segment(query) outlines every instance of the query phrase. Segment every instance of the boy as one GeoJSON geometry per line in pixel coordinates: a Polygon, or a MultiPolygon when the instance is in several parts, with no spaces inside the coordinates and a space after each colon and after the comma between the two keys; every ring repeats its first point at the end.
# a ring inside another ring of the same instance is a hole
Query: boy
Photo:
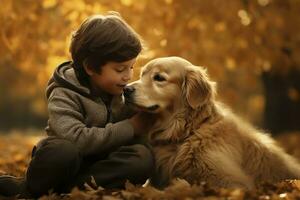
{"type": "Polygon", "coordinates": [[[48,84],[46,94],[48,101],[49,120],[46,130],[48,137],[42,140],[34,147],[31,160],[25,178],[18,178],[10,176],[0,176],[0,195],[6,196],[33,197],[38,197],[52,190],[59,193],[68,191],[75,186],[82,188],[85,182],[91,183],[93,177],[97,185],[107,188],[122,188],[126,180],[136,184],[143,184],[149,176],[154,162],[150,150],[143,144],[138,142],[139,135],[151,125],[151,119],[143,120],[143,113],[134,114],[124,105],[123,89],[132,77],[133,66],[136,58],[141,51],[142,47],[139,37],[129,25],[119,16],[115,14],[110,14],[106,16],[93,16],[84,21],[79,28],[72,36],[70,51],[72,58],[72,62],[66,62],[58,66],[48,84]]]}

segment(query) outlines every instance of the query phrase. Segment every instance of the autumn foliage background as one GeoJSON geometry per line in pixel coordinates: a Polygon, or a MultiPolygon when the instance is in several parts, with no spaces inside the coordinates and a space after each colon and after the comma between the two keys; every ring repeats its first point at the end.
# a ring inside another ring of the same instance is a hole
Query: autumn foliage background
{"type": "Polygon", "coordinates": [[[233,0],[229,1],[215,0],[142,0],[138,1],[130,0],[77,0],[73,1],[53,0],[23,0],[19,1],[9,0],[2,0],[0,10],[0,129],[5,130],[35,127],[40,128],[45,127],[47,116],[46,102],[44,93],[47,81],[55,68],[58,64],[70,58],[68,48],[71,32],[75,30],[86,17],[93,14],[103,14],[111,10],[118,11],[123,17],[143,38],[147,46],[135,68],[137,78],[140,67],[147,61],[158,56],[168,56],[175,55],[184,57],[197,65],[206,66],[210,75],[218,82],[219,96],[237,112],[258,126],[279,132],[299,128],[290,122],[294,120],[290,115],[299,114],[299,107],[291,109],[293,105],[299,104],[299,80],[293,82],[289,80],[299,78],[300,58],[300,2],[296,0],[233,0]],[[289,123],[282,128],[273,128],[269,125],[279,123],[265,118],[266,109],[274,115],[278,115],[285,111],[283,119],[288,119],[289,123]],[[265,106],[279,100],[279,95],[284,96],[286,105],[275,104],[271,109],[265,106]],[[265,95],[274,89],[274,95],[270,97],[265,95]],[[294,78],[289,76],[299,74],[294,78]]]}
{"type": "MultiPolygon", "coordinates": [[[[93,14],[103,14],[111,10],[118,11],[123,17],[143,38],[148,48],[143,52],[135,68],[137,78],[140,66],[150,59],[160,56],[168,56],[175,55],[184,57],[197,65],[206,66],[210,75],[218,82],[219,97],[233,107],[235,111],[259,126],[264,126],[264,114],[266,103],[266,77],[275,77],[284,81],[290,78],[291,72],[300,68],[300,2],[296,0],[233,0],[229,1],[215,0],[142,0],[138,1],[128,0],[77,0],[73,1],[53,0],[42,0],[38,1],[28,0],[15,1],[11,0],[2,0],[0,10],[0,117],[0,129],[13,129],[45,126],[47,117],[46,102],[44,93],[47,81],[55,68],[58,64],[70,58],[68,48],[71,32],[75,30],[86,17],[93,14]]],[[[286,88],[277,88],[277,93],[285,93],[290,103],[299,104],[299,81],[291,84],[286,88]]],[[[272,88],[276,87],[276,80],[272,88]]]]}
{"type": "MultiPolygon", "coordinates": [[[[4,161],[8,151],[13,151],[17,161],[23,163],[22,158],[17,157],[21,144],[28,150],[37,140],[35,136],[30,136],[44,134],[42,129],[46,126],[47,116],[45,89],[48,80],[56,66],[62,62],[70,59],[68,48],[71,32],[75,30],[86,17],[93,14],[104,14],[108,11],[118,11],[122,16],[143,38],[147,47],[140,57],[135,67],[135,79],[138,78],[140,67],[152,58],[163,56],[180,56],[186,58],[196,65],[206,66],[210,75],[218,84],[218,97],[232,107],[234,111],[257,126],[270,131],[274,136],[283,133],[299,134],[300,127],[300,0],[294,0],[138,0],[72,0],[1,0],[0,17],[0,131],[4,134],[1,138],[0,169],[5,172],[13,172],[17,175],[22,174],[25,169],[26,163],[20,164],[24,168],[10,167],[15,165],[1,165],[4,161]],[[27,143],[12,142],[16,137],[9,137],[8,133],[19,133],[27,135],[27,143]],[[14,148],[10,143],[19,144],[14,148]]],[[[294,138],[288,141],[298,141],[294,138]]],[[[289,148],[294,145],[285,145],[289,148]]]]}

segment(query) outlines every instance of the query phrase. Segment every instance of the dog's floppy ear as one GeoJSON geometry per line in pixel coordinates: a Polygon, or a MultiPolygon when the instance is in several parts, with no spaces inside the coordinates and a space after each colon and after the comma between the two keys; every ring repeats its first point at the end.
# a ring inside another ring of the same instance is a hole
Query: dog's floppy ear
{"type": "Polygon", "coordinates": [[[200,67],[194,66],[189,66],[186,74],[184,87],[187,103],[194,109],[203,105],[209,101],[210,100],[214,98],[216,89],[215,90],[216,84],[216,83],[209,80],[206,70],[200,67]]]}

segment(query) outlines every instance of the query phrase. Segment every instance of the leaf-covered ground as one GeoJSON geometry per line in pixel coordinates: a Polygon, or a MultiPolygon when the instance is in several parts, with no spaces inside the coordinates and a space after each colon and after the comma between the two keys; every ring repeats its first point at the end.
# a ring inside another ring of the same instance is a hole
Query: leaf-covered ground
{"type": "MultiPolygon", "coordinates": [[[[231,199],[235,200],[246,199],[259,199],[263,200],[276,199],[300,199],[300,180],[289,180],[279,183],[265,183],[261,185],[259,189],[252,191],[247,191],[240,189],[213,189],[204,183],[200,185],[191,185],[183,180],[174,180],[172,185],[162,191],[149,186],[144,187],[132,185],[131,183],[126,183],[126,190],[106,190],[100,187],[96,190],[87,185],[85,191],[80,191],[74,187],[73,191],[69,194],[60,195],[50,194],[39,199],[46,200],[76,199],[80,200],[95,199],[113,200],[124,199],[128,200],[149,199],[157,200],[166,199],[186,200],[195,199],[231,199]]],[[[23,176],[30,158],[32,146],[42,137],[37,134],[28,134],[22,135],[17,132],[7,134],[0,134],[0,174],[11,174],[17,176],[23,176]]],[[[277,139],[284,147],[286,151],[295,156],[300,160],[300,133],[290,133],[278,136],[277,139]]]]}

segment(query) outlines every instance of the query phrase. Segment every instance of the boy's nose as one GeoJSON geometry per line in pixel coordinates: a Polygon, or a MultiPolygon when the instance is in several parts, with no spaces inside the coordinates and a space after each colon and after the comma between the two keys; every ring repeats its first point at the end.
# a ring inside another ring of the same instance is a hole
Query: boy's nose
{"type": "Polygon", "coordinates": [[[124,76],[123,79],[124,81],[128,82],[131,78],[131,76],[124,76]]]}
{"type": "Polygon", "coordinates": [[[127,86],[123,89],[124,93],[124,96],[128,98],[134,93],[135,89],[133,86],[127,86]]]}
{"type": "Polygon", "coordinates": [[[124,73],[123,80],[127,82],[132,79],[133,75],[133,73],[131,70],[129,71],[125,74],[124,73]]]}

